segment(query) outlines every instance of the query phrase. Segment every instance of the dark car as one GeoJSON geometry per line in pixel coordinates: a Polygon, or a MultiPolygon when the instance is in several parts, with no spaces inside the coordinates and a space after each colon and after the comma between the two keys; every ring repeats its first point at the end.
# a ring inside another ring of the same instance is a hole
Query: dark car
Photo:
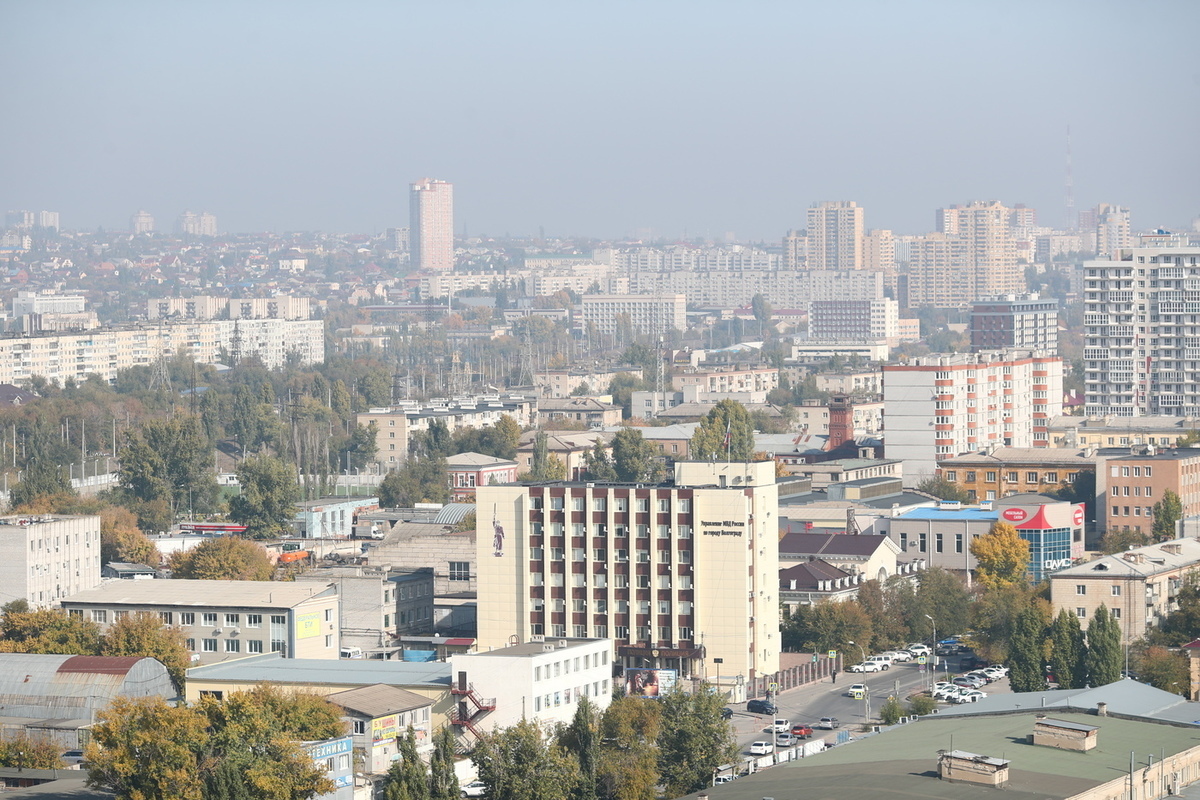
{"type": "Polygon", "coordinates": [[[732,709],[728,707],[724,707],[721,711],[721,718],[725,720],[731,719],[734,713],[732,709]]]}
{"type": "Polygon", "coordinates": [[[764,700],[749,700],[746,707],[747,712],[755,714],[760,714],[773,716],[778,710],[776,706],[768,701],[764,700]]]}

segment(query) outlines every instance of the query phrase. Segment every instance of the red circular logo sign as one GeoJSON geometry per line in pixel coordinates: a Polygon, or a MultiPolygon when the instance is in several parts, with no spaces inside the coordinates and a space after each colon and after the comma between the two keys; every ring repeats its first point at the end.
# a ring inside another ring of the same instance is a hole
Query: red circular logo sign
{"type": "Polygon", "coordinates": [[[1072,520],[1073,518],[1073,524],[1077,525],[1081,525],[1084,523],[1085,515],[1084,506],[1079,506],[1074,509],[1072,520]]]}
{"type": "Polygon", "coordinates": [[[1019,508],[1014,507],[1003,510],[1002,517],[1006,520],[1012,522],[1020,522],[1025,520],[1027,516],[1026,512],[1019,508]]]}

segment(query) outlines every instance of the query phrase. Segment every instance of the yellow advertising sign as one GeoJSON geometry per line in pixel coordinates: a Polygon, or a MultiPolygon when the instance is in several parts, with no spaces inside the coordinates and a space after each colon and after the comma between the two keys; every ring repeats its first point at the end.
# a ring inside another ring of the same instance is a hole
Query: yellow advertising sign
{"type": "Polygon", "coordinates": [[[297,639],[305,639],[314,637],[320,635],[321,612],[310,612],[301,614],[296,617],[296,635],[297,639]]]}
{"type": "Polygon", "coordinates": [[[371,731],[373,743],[393,739],[400,735],[398,714],[393,714],[371,720],[371,731]]]}

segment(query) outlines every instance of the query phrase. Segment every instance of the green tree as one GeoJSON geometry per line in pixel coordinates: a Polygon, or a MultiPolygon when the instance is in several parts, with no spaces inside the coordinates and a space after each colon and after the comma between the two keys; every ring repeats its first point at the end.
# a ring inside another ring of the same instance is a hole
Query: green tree
{"type": "Polygon", "coordinates": [[[1011,687],[1014,692],[1040,691],[1046,689],[1044,673],[1044,645],[1046,629],[1044,615],[1035,603],[1029,603],[1017,618],[1008,652],[1009,678],[1011,687]]]}
{"type": "Polygon", "coordinates": [[[471,757],[481,780],[488,786],[489,796],[511,800],[560,800],[574,795],[579,779],[578,765],[573,757],[561,746],[543,736],[540,727],[533,720],[523,719],[515,725],[484,735],[472,752],[471,757]]]}
{"type": "Polygon", "coordinates": [[[883,724],[888,726],[897,724],[902,716],[904,716],[904,707],[895,695],[889,695],[887,699],[879,710],[880,720],[883,724]]]}
{"type": "MultiPolygon", "coordinates": [[[[373,421],[365,426],[358,424],[352,430],[344,451],[348,459],[348,468],[353,469],[363,469],[375,458],[378,449],[377,445],[378,425],[373,421]]],[[[344,464],[346,459],[342,459],[344,464]]]]}
{"type": "Polygon", "coordinates": [[[975,632],[971,637],[971,642],[977,654],[992,662],[1000,663],[1009,661],[1010,644],[1018,617],[1033,600],[1028,586],[1011,584],[990,589],[982,593],[971,608],[971,624],[975,632]]]}
{"type": "Polygon", "coordinates": [[[399,738],[398,745],[399,757],[389,768],[383,795],[384,800],[427,800],[429,796],[429,776],[425,765],[418,755],[414,728],[410,724],[404,737],[399,738]]]}
{"type": "Polygon", "coordinates": [[[1028,569],[1030,548],[1028,542],[1020,537],[1012,525],[1002,521],[997,521],[992,525],[988,535],[976,537],[971,541],[970,551],[977,561],[976,572],[981,583],[990,588],[996,588],[1008,585],[1021,585],[1025,583],[1028,569]]]}
{"type": "Polygon", "coordinates": [[[1177,647],[1193,640],[1200,632],[1200,585],[1196,571],[1185,576],[1176,597],[1177,609],[1169,614],[1159,626],[1150,629],[1147,634],[1148,644],[1177,647]]]}
{"type": "Polygon", "coordinates": [[[100,640],[100,630],[97,624],[81,617],[69,615],[61,609],[32,609],[22,601],[6,605],[0,625],[3,634],[0,640],[0,652],[11,652],[68,655],[95,655],[99,652],[100,640]]]}
{"type": "Polygon", "coordinates": [[[24,769],[58,769],[64,766],[60,756],[61,746],[49,738],[32,737],[22,732],[15,735],[0,739],[0,767],[24,769]]]}
{"type": "Polygon", "coordinates": [[[857,647],[848,645],[849,642],[868,643],[872,641],[873,632],[870,618],[858,603],[825,600],[811,606],[799,606],[794,613],[786,616],[780,628],[784,649],[806,652],[824,652],[831,649],[842,651],[851,650],[857,653],[857,647]]]}
{"type": "Polygon", "coordinates": [[[232,520],[247,526],[246,535],[259,539],[277,538],[288,530],[289,524],[296,512],[296,504],[300,498],[300,490],[294,471],[280,458],[264,455],[245,458],[237,468],[237,475],[241,490],[240,494],[229,500],[229,515],[232,520]]]}
{"type": "Polygon", "coordinates": [[[1101,551],[1105,554],[1114,554],[1123,552],[1131,548],[1144,546],[1151,543],[1150,537],[1136,529],[1127,528],[1123,529],[1109,529],[1101,539],[1101,551]]]}
{"type": "Polygon", "coordinates": [[[690,445],[690,455],[695,460],[749,461],[754,453],[754,433],[749,414],[743,404],[727,399],[719,402],[706,414],[693,434],[690,445]]]}
{"type": "Polygon", "coordinates": [[[599,734],[600,716],[588,697],[579,699],[571,724],[559,732],[558,743],[566,752],[573,753],[578,761],[579,778],[572,796],[577,800],[598,800],[599,734]]]}
{"type": "Polygon", "coordinates": [[[227,536],[204,541],[188,551],[178,551],[171,556],[169,563],[175,577],[189,579],[212,580],[250,580],[265,581],[271,579],[274,569],[266,550],[260,545],[238,537],[227,536]]]}
{"type": "Polygon", "coordinates": [[[1102,686],[1119,680],[1121,676],[1122,654],[1120,625],[1110,614],[1105,604],[1101,604],[1090,621],[1086,633],[1087,648],[1086,657],[1089,684],[1093,686],[1102,686]]]}
{"type": "Polygon", "coordinates": [[[541,482],[563,480],[566,476],[566,468],[562,461],[548,452],[549,438],[547,433],[543,430],[539,430],[535,437],[530,470],[527,476],[519,477],[519,480],[526,480],[541,482]]]}
{"type": "Polygon", "coordinates": [[[664,478],[665,470],[661,450],[655,444],[646,440],[640,430],[626,427],[617,432],[611,442],[612,464],[618,481],[629,483],[658,483],[664,478]]]}
{"type": "Polygon", "coordinates": [[[770,321],[773,311],[771,305],[763,294],[758,293],[751,299],[751,308],[754,316],[761,326],[765,326],[770,321]]]}
{"type": "Polygon", "coordinates": [[[446,459],[441,457],[431,457],[418,460],[410,460],[397,470],[390,472],[385,476],[378,489],[381,507],[388,508],[412,507],[414,503],[423,502],[446,503],[450,495],[446,477],[446,459]]]}
{"type": "Polygon", "coordinates": [[[456,800],[460,794],[458,782],[454,770],[454,736],[449,726],[443,726],[435,736],[434,747],[430,762],[430,785],[429,800],[456,800]]]}
{"type": "Polygon", "coordinates": [[[203,800],[204,777],[201,772],[198,757],[207,746],[209,735],[204,714],[183,704],[174,707],[158,697],[132,698],[117,695],[106,710],[99,712],[97,724],[92,727],[92,737],[85,751],[89,785],[113,792],[119,800],[203,800]]]}
{"type": "Polygon", "coordinates": [[[623,417],[628,420],[632,415],[632,393],[636,391],[651,391],[655,389],[655,384],[632,373],[620,373],[611,380],[607,392],[612,396],[614,404],[621,405],[623,409],[623,417]]]}
{"type": "Polygon", "coordinates": [[[1190,683],[1188,657],[1159,646],[1152,646],[1145,649],[1139,656],[1136,662],[1137,672],[1140,680],[1164,691],[1186,696],[1190,683]]]}
{"type": "Polygon", "coordinates": [[[659,736],[659,775],[669,797],[676,797],[693,792],[708,786],[716,769],[734,759],[738,752],[729,724],[720,716],[724,698],[705,683],[698,692],[686,693],[678,687],[660,699],[663,715],[662,731],[659,736]]]}
{"type": "Polygon", "coordinates": [[[166,667],[177,688],[182,689],[186,675],[186,669],[192,665],[184,634],[179,628],[171,626],[165,627],[157,613],[147,612],[136,612],[117,619],[104,633],[100,643],[99,654],[105,656],[133,656],[154,658],[166,667]]]}
{"type": "Polygon", "coordinates": [[[920,481],[916,486],[917,490],[941,499],[953,502],[968,503],[972,502],[972,498],[966,489],[940,476],[931,476],[920,481]]]}
{"type": "Polygon", "coordinates": [[[1059,613],[1052,624],[1050,634],[1051,648],[1050,666],[1060,688],[1066,689],[1082,688],[1085,683],[1086,673],[1084,636],[1077,616],[1064,608],[1059,613]]]}
{"type": "Polygon", "coordinates": [[[1181,499],[1173,490],[1167,489],[1160,500],[1153,507],[1153,519],[1151,535],[1155,542],[1161,542],[1176,538],[1176,524],[1182,516],[1183,510],[1181,499]]]}
{"type": "MultiPolygon", "coordinates": [[[[909,622],[910,628],[924,629],[921,620],[928,622],[927,614],[935,620],[938,634],[945,637],[956,635],[964,631],[971,607],[971,597],[961,579],[945,569],[933,567],[919,574],[915,594],[916,607],[909,622]]],[[[929,635],[933,635],[932,626],[929,635]]]]}
{"type": "Polygon", "coordinates": [[[391,375],[386,369],[378,368],[372,370],[360,378],[357,385],[358,391],[367,407],[376,408],[390,406],[392,399],[392,382],[391,375]]]}
{"type": "MultiPolygon", "coordinates": [[[[897,612],[893,601],[894,593],[878,580],[872,579],[860,584],[857,602],[869,619],[873,635],[869,642],[862,642],[865,648],[878,651],[899,647],[912,640],[910,632],[903,615],[897,612]]],[[[908,582],[907,578],[899,576],[900,580],[908,582]]]]}
{"type": "Polygon", "coordinates": [[[612,800],[656,800],[658,779],[658,740],[662,725],[662,705],[634,697],[624,697],[613,700],[604,712],[601,723],[601,748],[598,772],[601,797],[612,800]]]}
{"type": "Polygon", "coordinates": [[[165,502],[175,514],[183,510],[206,512],[215,510],[218,492],[214,468],[214,453],[211,441],[206,437],[201,419],[193,415],[179,415],[167,420],[151,421],[129,431],[126,436],[126,446],[120,451],[119,484],[135,500],[147,503],[158,501],[165,502]]]}
{"type": "Polygon", "coordinates": [[[601,441],[597,441],[585,455],[585,464],[584,477],[587,481],[600,482],[614,482],[618,480],[616,470],[609,456],[609,451],[601,441]]]}
{"type": "Polygon", "coordinates": [[[927,694],[919,694],[912,697],[909,702],[909,715],[914,716],[926,716],[934,713],[937,708],[937,701],[927,694]]]}
{"type": "Polygon", "coordinates": [[[142,564],[156,568],[162,564],[162,556],[153,542],[139,530],[137,517],[127,509],[115,506],[107,506],[101,512],[101,542],[100,555],[102,565],[114,562],[142,564]]]}

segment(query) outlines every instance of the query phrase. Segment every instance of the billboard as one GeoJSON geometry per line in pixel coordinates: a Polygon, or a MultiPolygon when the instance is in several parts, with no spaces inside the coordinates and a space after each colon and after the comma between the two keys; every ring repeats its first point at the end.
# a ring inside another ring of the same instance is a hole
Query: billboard
{"type": "Polygon", "coordinates": [[[297,639],[305,639],[314,637],[320,635],[321,616],[321,612],[307,612],[296,616],[296,635],[297,639]]]}
{"type": "Polygon", "coordinates": [[[675,686],[677,679],[677,671],[668,669],[626,668],[624,673],[625,683],[625,692],[627,696],[650,697],[658,697],[671,691],[675,686]]]}

